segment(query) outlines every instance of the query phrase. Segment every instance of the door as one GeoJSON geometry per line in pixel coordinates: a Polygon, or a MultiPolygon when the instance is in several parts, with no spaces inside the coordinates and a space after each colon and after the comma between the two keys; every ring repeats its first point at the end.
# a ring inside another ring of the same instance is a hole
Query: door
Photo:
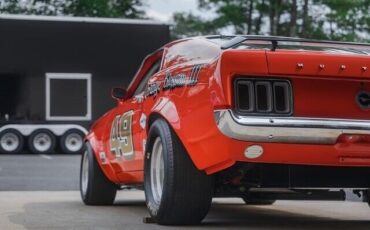
{"type": "Polygon", "coordinates": [[[148,81],[155,73],[159,71],[160,63],[161,60],[156,60],[148,69],[137,86],[130,98],[123,101],[119,101],[117,107],[111,112],[109,121],[106,128],[107,129],[105,133],[109,133],[110,136],[106,139],[107,144],[106,147],[106,151],[109,152],[116,157],[110,162],[116,172],[117,173],[121,172],[142,171],[143,169],[143,151],[145,143],[144,140],[145,130],[142,124],[146,120],[146,115],[142,113],[142,105],[144,98],[144,92],[148,81]]]}

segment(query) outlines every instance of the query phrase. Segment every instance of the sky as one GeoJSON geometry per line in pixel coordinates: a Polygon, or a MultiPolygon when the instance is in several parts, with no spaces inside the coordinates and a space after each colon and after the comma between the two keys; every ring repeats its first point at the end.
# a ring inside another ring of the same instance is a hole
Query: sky
{"type": "Polygon", "coordinates": [[[147,5],[144,9],[146,12],[147,16],[148,16],[156,20],[162,21],[165,22],[169,22],[173,13],[176,12],[191,12],[197,15],[205,14],[205,12],[202,12],[197,9],[198,5],[198,0],[146,0],[147,5]]]}

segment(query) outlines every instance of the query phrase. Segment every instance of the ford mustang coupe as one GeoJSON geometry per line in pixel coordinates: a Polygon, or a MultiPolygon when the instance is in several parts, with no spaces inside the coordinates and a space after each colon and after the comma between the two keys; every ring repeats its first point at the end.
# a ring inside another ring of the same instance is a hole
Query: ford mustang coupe
{"type": "Polygon", "coordinates": [[[86,147],[81,160],[80,189],[83,202],[88,205],[108,205],[113,203],[117,190],[126,187],[144,188],[147,207],[153,220],[159,224],[198,224],[207,214],[213,197],[240,197],[248,204],[270,204],[280,199],[331,200],[345,200],[348,193],[353,192],[367,202],[369,197],[370,177],[370,45],[365,44],[310,40],[296,38],[253,36],[209,36],[184,39],[172,42],[146,57],[136,75],[127,89],[117,88],[112,89],[112,97],[117,100],[117,106],[96,121],[86,138],[86,147]]]}

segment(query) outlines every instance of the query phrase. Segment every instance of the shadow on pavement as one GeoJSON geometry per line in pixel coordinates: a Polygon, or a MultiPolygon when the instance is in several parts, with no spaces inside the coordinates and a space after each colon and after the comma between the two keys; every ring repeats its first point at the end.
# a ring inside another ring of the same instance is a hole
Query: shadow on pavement
{"type": "Polygon", "coordinates": [[[255,206],[246,206],[242,204],[234,204],[230,205],[226,204],[216,204],[212,206],[211,211],[204,222],[205,227],[215,228],[250,229],[326,229],[369,229],[370,221],[362,220],[340,220],[331,218],[316,216],[314,213],[310,215],[308,214],[298,214],[290,212],[278,210],[272,210],[267,208],[263,208],[255,206]]]}
{"type": "Polygon", "coordinates": [[[177,229],[181,228],[200,229],[316,229],[369,229],[370,221],[354,220],[341,220],[316,216],[313,212],[311,215],[303,214],[298,214],[290,212],[240,204],[213,204],[209,214],[201,225],[181,227],[177,226],[169,227],[159,226],[155,224],[144,224],[141,219],[148,215],[144,200],[131,200],[129,201],[119,201],[112,206],[86,206],[77,201],[57,202],[49,202],[29,203],[24,206],[24,211],[10,215],[10,222],[23,226],[27,229],[177,229]]]}

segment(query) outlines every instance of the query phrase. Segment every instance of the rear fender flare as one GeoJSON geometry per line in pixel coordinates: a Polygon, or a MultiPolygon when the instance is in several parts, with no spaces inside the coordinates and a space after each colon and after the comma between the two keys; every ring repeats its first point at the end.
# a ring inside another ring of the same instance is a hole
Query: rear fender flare
{"type": "Polygon", "coordinates": [[[207,174],[211,174],[222,169],[229,167],[236,162],[232,158],[231,160],[229,153],[229,147],[224,136],[219,134],[220,133],[213,118],[213,111],[211,105],[198,107],[190,111],[186,110],[180,110],[170,98],[158,98],[158,102],[153,107],[149,116],[148,115],[147,130],[146,130],[148,134],[150,126],[156,118],[162,118],[166,120],[185,148],[195,166],[200,170],[204,170],[207,174]],[[203,120],[198,117],[203,115],[212,119],[203,120]],[[216,143],[225,143],[221,145],[216,143]]]}

